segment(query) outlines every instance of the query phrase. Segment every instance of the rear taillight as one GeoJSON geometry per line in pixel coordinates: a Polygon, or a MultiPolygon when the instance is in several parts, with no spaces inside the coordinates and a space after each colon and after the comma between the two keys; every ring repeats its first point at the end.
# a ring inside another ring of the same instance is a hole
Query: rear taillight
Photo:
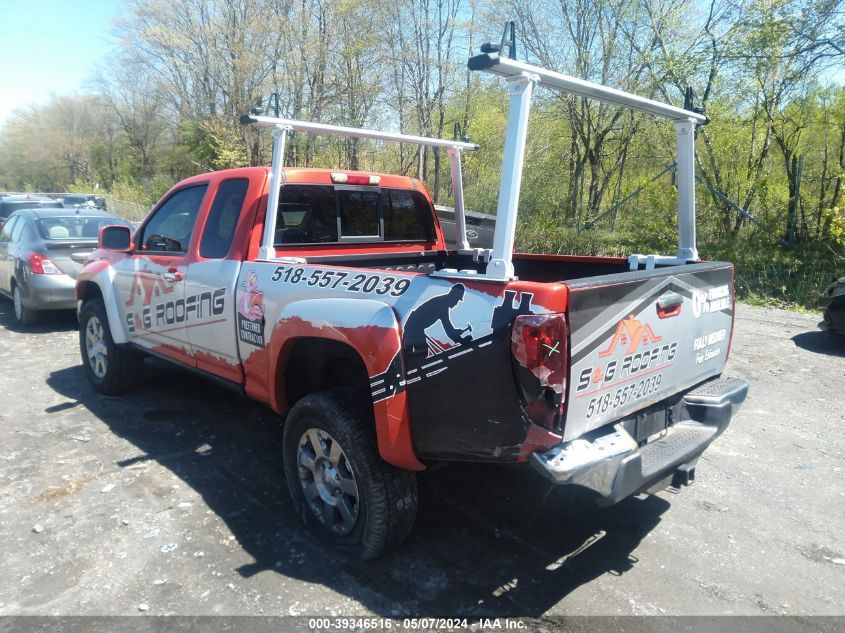
{"type": "Polygon", "coordinates": [[[534,378],[528,378],[524,372],[517,371],[527,414],[535,422],[550,429],[555,418],[562,413],[565,400],[565,389],[568,371],[568,355],[566,322],[563,314],[546,314],[544,315],[523,315],[516,318],[512,333],[511,344],[513,356],[519,366],[528,372],[534,378]]]}
{"type": "Polygon", "coordinates": [[[562,392],[567,376],[566,354],[567,350],[566,327],[564,316],[560,314],[549,314],[547,315],[524,315],[516,318],[512,335],[512,352],[517,361],[536,376],[544,386],[550,387],[557,392],[562,392]]]}
{"type": "Polygon", "coordinates": [[[49,259],[44,255],[33,253],[28,258],[29,267],[32,274],[63,274],[63,272],[49,259]]]}

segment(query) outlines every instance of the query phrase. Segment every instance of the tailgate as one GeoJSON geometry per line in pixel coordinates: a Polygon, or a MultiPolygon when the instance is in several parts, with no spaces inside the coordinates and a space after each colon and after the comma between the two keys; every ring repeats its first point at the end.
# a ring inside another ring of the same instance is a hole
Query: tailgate
{"type": "Polygon", "coordinates": [[[569,440],[608,423],[627,417],[648,406],[721,373],[726,361],[733,323],[733,265],[723,262],[668,267],[650,271],[636,271],[584,279],[570,283],[569,323],[572,358],[564,439],[569,440]]]}

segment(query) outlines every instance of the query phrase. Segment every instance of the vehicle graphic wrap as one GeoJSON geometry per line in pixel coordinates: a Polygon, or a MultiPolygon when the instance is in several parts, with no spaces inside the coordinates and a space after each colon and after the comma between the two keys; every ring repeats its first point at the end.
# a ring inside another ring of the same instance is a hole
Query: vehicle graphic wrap
{"type": "Polygon", "coordinates": [[[136,271],[132,278],[128,293],[128,297],[124,304],[127,308],[136,305],[148,306],[152,303],[154,299],[173,292],[174,288],[167,285],[163,280],[159,271],[154,271],[148,264],[140,270],[136,271]]]}
{"type": "Polygon", "coordinates": [[[380,295],[401,296],[408,288],[411,280],[388,275],[365,274],[353,271],[335,270],[297,266],[276,266],[271,279],[275,282],[281,282],[293,285],[303,285],[315,288],[326,288],[346,290],[358,293],[380,295]]]}
{"type": "MultiPolygon", "coordinates": [[[[151,334],[164,334],[189,327],[219,323],[222,319],[226,319],[230,308],[227,304],[227,291],[225,287],[217,287],[186,294],[183,287],[171,285],[165,282],[163,277],[166,267],[147,262],[133,275],[123,302],[125,327],[132,338],[136,338],[151,334]]],[[[187,338],[182,338],[182,351],[188,354],[187,338]]],[[[183,275],[189,274],[190,265],[185,265],[183,275]]]]}
{"type": "Polygon", "coordinates": [[[245,279],[241,284],[243,290],[238,299],[237,319],[238,329],[238,336],[241,341],[261,348],[265,347],[264,330],[264,292],[258,288],[258,279],[254,271],[249,271],[245,279]]]}
{"type": "MultiPolygon", "coordinates": [[[[221,314],[208,319],[186,324],[186,339],[198,369],[210,372],[228,380],[239,383],[243,381],[243,373],[238,349],[239,339],[238,306],[235,302],[236,292],[241,265],[236,261],[220,259],[193,262],[185,268],[185,295],[187,299],[193,296],[203,297],[210,292],[224,297],[224,308],[221,314]]],[[[250,315],[254,317],[261,304],[260,289],[252,297],[250,315]]]]}
{"type": "Polygon", "coordinates": [[[126,325],[130,334],[136,334],[146,330],[154,330],[160,332],[166,329],[181,325],[192,324],[214,317],[221,317],[226,312],[226,288],[218,288],[213,290],[190,295],[183,298],[170,299],[165,297],[163,301],[155,301],[148,305],[138,306],[132,306],[126,313],[126,325]]]}
{"type": "Polygon", "coordinates": [[[513,374],[510,333],[516,315],[550,311],[535,301],[535,292],[502,286],[494,287],[501,294],[491,294],[489,286],[482,292],[460,282],[442,282],[429,279],[428,286],[410,311],[403,318],[404,347],[411,425],[416,449],[420,455],[428,457],[507,461],[519,458],[519,447],[525,439],[530,423],[524,412],[513,374]]]}
{"type": "Polygon", "coordinates": [[[130,339],[121,312],[122,301],[116,291],[114,280],[117,272],[111,263],[121,257],[114,254],[102,251],[96,251],[100,258],[87,264],[80,273],[77,279],[77,300],[83,300],[86,289],[89,284],[97,287],[103,298],[113,340],[119,344],[127,343],[130,339]]]}
{"type": "Polygon", "coordinates": [[[575,438],[590,430],[625,417],[722,371],[725,363],[733,316],[730,266],[701,264],[694,267],[698,271],[673,274],[671,269],[637,273],[633,278],[623,275],[619,283],[614,283],[619,275],[609,276],[601,286],[593,277],[588,285],[571,284],[570,311],[572,361],[564,439],[575,438]]]}
{"type": "MultiPolygon", "coordinates": [[[[402,359],[397,355],[383,374],[371,377],[372,395],[374,402],[390,397],[411,386],[429,379],[449,370],[451,362],[460,357],[485,349],[494,343],[493,332],[508,330],[517,315],[530,313],[532,293],[521,293],[521,300],[514,305],[516,291],[506,290],[501,304],[492,309],[489,326],[490,332],[483,336],[473,337],[473,326],[470,321],[461,330],[452,323],[451,311],[464,301],[467,291],[463,283],[455,283],[444,293],[430,298],[409,312],[403,324],[404,354],[408,361],[405,365],[405,376],[403,380],[397,370],[402,359]]],[[[484,319],[476,321],[476,326],[481,332],[484,324],[484,319]]]]}
{"type": "MultiPolygon", "coordinates": [[[[289,344],[298,338],[309,337],[332,339],[349,345],[361,355],[371,377],[384,373],[400,349],[398,319],[389,302],[371,293],[364,296],[353,285],[356,272],[352,269],[318,267],[303,265],[290,266],[258,262],[243,267],[236,294],[239,322],[251,324],[239,329],[239,350],[249,382],[253,381],[254,397],[271,399],[273,379],[267,380],[272,364],[289,344]],[[315,280],[326,279],[333,283],[309,285],[307,281],[312,275],[315,280]],[[348,278],[349,284],[341,283],[348,278]]],[[[366,274],[374,279],[367,287],[384,283],[385,277],[397,282],[400,275],[366,274]]],[[[402,276],[403,286],[411,285],[412,276],[402,276]]],[[[278,410],[285,410],[284,403],[270,402],[278,410]]]]}
{"type": "MultiPolygon", "coordinates": [[[[411,424],[415,453],[426,458],[461,454],[467,459],[516,460],[530,424],[523,410],[513,377],[510,331],[516,315],[549,312],[538,297],[566,291],[563,286],[525,282],[505,286],[433,278],[423,274],[299,264],[256,263],[244,267],[241,277],[254,281],[239,283],[236,302],[241,311],[260,288],[265,325],[260,335],[265,346],[257,345],[251,336],[238,336],[248,382],[260,376],[289,340],[305,336],[329,338],[347,343],[362,355],[370,377],[370,387],[378,424],[380,409],[387,420],[387,408],[400,409],[404,425],[411,424]],[[467,415],[466,407],[472,407],[472,415],[467,415]],[[372,306],[385,306],[386,312],[372,306]]],[[[272,392],[273,379],[264,387],[272,392]]]]}

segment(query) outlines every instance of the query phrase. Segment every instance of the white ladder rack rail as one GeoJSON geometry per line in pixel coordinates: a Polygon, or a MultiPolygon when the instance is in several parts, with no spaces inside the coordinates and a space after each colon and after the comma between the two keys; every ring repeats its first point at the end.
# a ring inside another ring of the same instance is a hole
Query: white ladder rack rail
{"type": "Polygon", "coordinates": [[[269,194],[259,259],[270,260],[275,258],[275,235],[278,204],[287,135],[289,131],[298,131],[311,133],[318,135],[327,135],[411,144],[446,149],[449,158],[452,178],[452,190],[455,209],[456,239],[460,251],[471,251],[466,234],[461,165],[461,155],[463,151],[473,151],[479,149],[477,144],[462,141],[431,138],[412,135],[273,117],[254,115],[243,115],[240,120],[241,124],[273,128],[273,152],[272,156],[269,194]]]}
{"type": "Polygon", "coordinates": [[[676,256],[632,255],[630,259],[632,268],[643,263],[652,267],[657,263],[666,265],[679,264],[698,259],[696,243],[695,213],[694,136],[696,124],[706,124],[707,118],[702,114],[507,58],[503,58],[497,53],[483,53],[468,59],[469,70],[488,72],[505,78],[509,85],[510,102],[493,246],[486,277],[506,281],[514,277],[512,258],[529,112],[533,85],[539,84],[555,90],[628,108],[673,121],[676,132],[679,235],[679,248],[676,256]]]}

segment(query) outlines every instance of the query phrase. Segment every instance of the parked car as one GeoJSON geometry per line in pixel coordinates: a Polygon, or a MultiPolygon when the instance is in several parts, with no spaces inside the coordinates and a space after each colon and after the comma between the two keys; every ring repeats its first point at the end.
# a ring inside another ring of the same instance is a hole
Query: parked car
{"type": "Polygon", "coordinates": [[[72,210],[56,208],[16,209],[0,231],[0,292],[13,300],[15,320],[22,325],[33,324],[40,310],[72,309],[76,308],[75,291],[75,279],[90,253],[96,249],[99,231],[103,226],[114,225],[129,226],[126,221],[106,212],[95,210],[72,210]]]}
{"type": "Polygon", "coordinates": [[[64,207],[69,208],[74,208],[78,206],[92,207],[99,209],[106,209],[105,198],[102,196],[91,194],[68,194],[63,196],[61,200],[64,207]]]}
{"type": "MultiPolygon", "coordinates": [[[[487,249],[492,248],[495,225],[495,216],[487,214],[465,211],[466,235],[470,247],[487,249]]],[[[454,208],[435,204],[435,208],[447,247],[453,249],[458,247],[456,235],[456,222],[454,208]]]]}
{"type": "Polygon", "coordinates": [[[819,306],[823,311],[823,321],[819,323],[819,328],[826,332],[845,335],[845,277],[842,277],[827,287],[820,300],[819,306]]]}
{"type": "Polygon", "coordinates": [[[34,208],[63,208],[61,201],[49,197],[32,194],[13,194],[0,197],[0,230],[8,218],[13,212],[19,209],[34,208]]]}

